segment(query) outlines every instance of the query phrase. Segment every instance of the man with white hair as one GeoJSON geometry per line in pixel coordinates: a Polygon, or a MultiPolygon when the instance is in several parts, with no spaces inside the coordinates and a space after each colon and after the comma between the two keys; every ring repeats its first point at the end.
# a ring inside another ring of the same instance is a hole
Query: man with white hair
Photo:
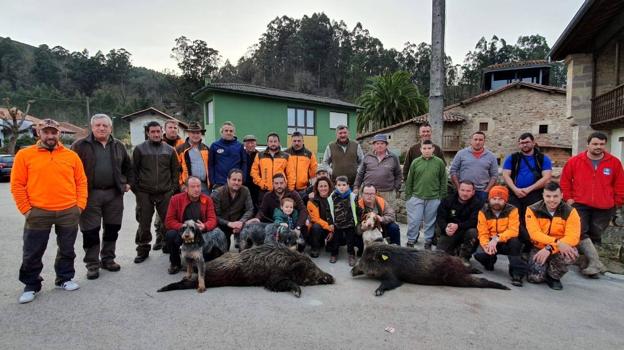
{"type": "Polygon", "coordinates": [[[83,247],[85,251],[84,261],[86,265],[88,279],[95,279],[99,277],[99,267],[109,271],[119,271],[121,266],[114,261],[116,245],[123,215],[123,194],[129,190],[133,175],[131,160],[123,144],[112,136],[112,119],[105,114],[95,114],[91,119],[91,133],[86,137],[78,140],[72,145],[71,149],[78,154],[83,164],[88,182],[88,198],[87,205],[80,218],[79,225],[83,235],[83,247]],[[103,225],[102,243],[99,233],[103,225]]]}

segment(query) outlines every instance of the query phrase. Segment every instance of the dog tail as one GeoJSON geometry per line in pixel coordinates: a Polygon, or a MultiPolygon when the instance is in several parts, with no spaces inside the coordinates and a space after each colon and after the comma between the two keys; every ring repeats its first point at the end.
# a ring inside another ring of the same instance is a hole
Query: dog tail
{"type": "Polygon", "coordinates": [[[175,290],[192,289],[196,289],[198,286],[198,282],[196,279],[190,280],[186,279],[182,279],[181,281],[170,284],[163,287],[158,290],[157,292],[163,292],[175,290]]]}
{"type": "Polygon", "coordinates": [[[473,285],[474,287],[483,288],[490,288],[504,290],[510,290],[510,288],[504,285],[497,282],[491,281],[487,279],[483,278],[473,277],[472,279],[474,283],[473,285]]]}

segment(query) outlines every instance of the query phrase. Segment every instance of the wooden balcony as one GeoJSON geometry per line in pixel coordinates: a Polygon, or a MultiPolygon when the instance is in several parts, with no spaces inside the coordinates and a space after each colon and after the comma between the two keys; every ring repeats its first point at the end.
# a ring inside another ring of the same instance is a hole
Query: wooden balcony
{"type": "Polygon", "coordinates": [[[460,136],[458,135],[443,135],[443,139],[442,148],[443,151],[459,151],[461,148],[461,143],[460,136]]]}
{"type": "Polygon", "coordinates": [[[595,129],[609,129],[624,126],[624,83],[611,90],[592,99],[591,127],[595,129]]]}

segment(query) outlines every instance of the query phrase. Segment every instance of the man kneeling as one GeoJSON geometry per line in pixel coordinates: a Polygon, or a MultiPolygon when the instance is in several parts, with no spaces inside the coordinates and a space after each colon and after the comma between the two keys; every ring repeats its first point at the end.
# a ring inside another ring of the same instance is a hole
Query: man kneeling
{"type": "Polygon", "coordinates": [[[527,229],[533,243],[533,247],[530,254],[528,281],[532,283],[546,282],[551,289],[558,290],[562,289],[561,278],[568,270],[567,265],[573,264],[579,254],[575,246],[579,244],[581,221],[576,209],[568,205],[562,201],[563,196],[559,184],[550,181],[545,187],[543,193],[543,200],[528,207],[525,216],[527,229]]]}
{"type": "Polygon", "coordinates": [[[168,270],[169,274],[177,274],[181,269],[180,247],[182,244],[182,239],[179,233],[183,226],[185,221],[192,220],[197,222],[197,227],[203,232],[207,232],[213,230],[217,227],[217,220],[212,199],[201,191],[201,181],[198,177],[190,176],[187,180],[185,192],[174,195],[171,199],[167,211],[165,225],[167,229],[166,238],[166,242],[169,248],[170,256],[170,266],[168,270]]]}

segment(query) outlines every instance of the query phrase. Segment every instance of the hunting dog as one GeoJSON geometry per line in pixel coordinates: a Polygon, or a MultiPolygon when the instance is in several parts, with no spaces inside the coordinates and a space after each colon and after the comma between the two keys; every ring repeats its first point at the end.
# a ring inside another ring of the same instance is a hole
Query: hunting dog
{"type": "Polygon", "coordinates": [[[300,240],[299,233],[295,230],[290,230],[287,226],[271,223],[252,223],[244,226],[240,234],[240,245],[239,251],[243,251],[252,247],[262,245],[269,242],[279,242],[292,249],[296,249],[298,240],[300,240]]]}
{"type": "Polygon", "coordinates": [[[376,219],[376,215],[374,212],[370,212],[365,214],[362,220],[361,226],[360,226],[362,237],[363,242],[365,247],[369,245],[373,242],[385,242],[382,232],[381,227],[381,223],[376,219]]]}
{"type": "Polygon", "coordinates": [[[205,263],[218,257],[225,253],[227,243],[225,235],[221,230],[217,229],[203,234],[198,227],[196,222],[192,220],[187,220],[180,231],[180,235],[182,239],[181,254],[187,265],[187,271],[184,279],[191,279],[193,272],[193,265],[197,266],[198,278],[198,282],[197,291],[201,293],[205,291],[205,284],[204,280],[205,270],[205,263]]]}

